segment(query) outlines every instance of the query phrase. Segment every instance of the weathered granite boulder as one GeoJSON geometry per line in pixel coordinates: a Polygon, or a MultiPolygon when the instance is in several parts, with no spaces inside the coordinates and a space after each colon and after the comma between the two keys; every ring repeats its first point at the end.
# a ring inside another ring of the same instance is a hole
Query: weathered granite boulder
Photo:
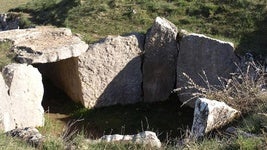
{"type": "Polygon", "coordinates": [[[65,59],[78,56],[87,50],[88,46],[85,42],[81,41],[79,37],[72,35],[71,29],[63,28],[56,28],[44,26],[45,27],[40,27],[28,29],[15,30],[11,30],[0,32],[0,41],[9,40],[13,42],[13,51],[17,54],[16,61],[22,63],[26,63],[30,64],[37,63],[45,63],[54,62],[65,59]]]}
{"type": "Polygon", "coordinates": [[[143,67],[143,82],[144,102],[152,102],[166,100],[175,86],[175,81],[176,67],[178,51],[176,38],[177,34],[177,30],[176,26],[167,20],[163,18],[157,17],[152,27],[146,36],[145,49],[143,67]]]}
{"type": "Polygon", "coordinates": [[[144,40],[144,36],[140,34],[133,34],[126,36],[120,36],[114,37],[110,36],[96,43],[89,46],[88,51],[76,58],[72,58],[61,61],[55,63],[47,64],[49,66],[38,66],[43,74],[47,76],[59,87],[63,89],[70,98],[77,102],[81,102],[86,108],[106,106],[117,104],[129,104],[138,102],[142,100],[142,77],[141,66],[142,62],[141,57],[144,40]]]}
{"type": "MultiPolygon", "coordinates": [[[[189,78],[191,78],[193,83],[203,88],[208,88],[208,86],[214,87],[222,85],[221,84],[217,77],[229,78],[231,73],[235,71],[237,66],[234,63],[239,61],[234,52],[234,47],[232,43],[222,41],[208,37],[203,35],[191,33],[192,34],[186,34],[180,37],[181,39],[179,42],[179,54],[177,64],[177,88],[181,89],[178,93],[180,101],[185,102],[193,97],[192,93],[196,92],[197,90],[196,88],[192,88],[186,89],[190,86],[189,82],[191,82],[189,78]],[[187,77],[183,74],[186,73],[187,77]]],[[[195,99],[186,104],[194,108],[195,99]]],[[[182,32],[178,34],[183,34],[182,32]]]]}
{"type": "Polygon", "coordinates": [[[103,142],[130,142],[138,144],[143,144],[141,145],[147,146],[147,145],[151,147],[158,148],[162,147],[161,146],[161,142],[160,141],[154,132],[149,131],[145,131],[134,135],[121,135],[117,134],[111,135],[105,135],[98,140],[98,141],[103,142]]]}
{"type": "Polygon", "coordinates": [[[42,81],[42,77],[38,70],[31,65],[21,64],[11,64],[4,67],[2,72],[4,77],[5,81],[9,88],[10,104],[11,106],[9,107],[12,113],[12,116],[15,122],[16,127],[20,128],[32,126],[44,126],[44,111],[41,103],[43,96],[44,91],[42,81]]]}
{"type": "Polygon", "coordinates": [[[234,109],[229,106],[223,102],[220,102],[215,100],[211,100],[204,98],[198,98],[196,101],[195,106],[193,124],[191,130],[191,137],[195,139],[198,139],[202,137],[207,133],[212,130],[223,126],[240,116],[240,111],[234,109]]]}
{"type": "Polygon", "coordinates": [[[7,131],[8,131],[15,128],[15,123],[12,114],[13,114],[11,110],[10,109],[10,98],[8,94],[8,87],[6,85],[1,73],[0,74],[0,102],[1,100],[0,107],[0,130],[7,131]]]}

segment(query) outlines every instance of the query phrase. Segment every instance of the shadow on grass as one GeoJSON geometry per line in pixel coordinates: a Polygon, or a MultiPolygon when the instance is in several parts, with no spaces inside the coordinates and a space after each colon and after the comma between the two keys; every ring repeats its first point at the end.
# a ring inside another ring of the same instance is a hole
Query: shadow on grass
{"type": "Polygon", "coordinates": [[[78,104],[74,103],[65,93],[56,87],[48,80],[44,80],[45,92],[42,104],[45,110],[48,112],[51,119],[57,120],[65,122],[67,131],[65,136],[69,136],[75,132],[85,134],[85,136],[94,139],[98,138],[106,134],[135,134],[147,130],[153,131],[157,133],[161,141],[165,141],[169,138],[180,138],[184,134],[185,130],[192,126],[193,114],[194,109],[184,106],[181,109],[181,105],[176,94],[171,95],[169,99],[163,102],[149,103],[143,103],[143,102],[127,105],[118,105],[100,108],[91,109],[87,109],[78,104]],[[54,117],[60,114],[66,115],[62,118],[54,117]]]}
{"type": "Polygon", "coordinates": [[[79,132],[85,132],[86,136],[94,139],[102,136],[105,134],[135,134],[143,131],[148,130],[156,132],[161,140],[164,141],[168,138],[173,138],[177,137],[180,138],[186,129],[191,127],[193,118],[193,109],[188,107],[184,107],[180,108],[181,103],[178,100],[176,95],[172,95],[167,101],[154,103],[140,103],[128,105],[117,105],[108,107],[92,109],[89,110],[85,109],[76,112],[69,118],[65,121],[73,120],[71,121],[76,123],[69,127],[69,134],[76,130],[79,132]]]}
{"type": "Polygon", "coordinates": [[[266,11],[264,16],[265,16],[263,20],[256,23],[257,28],[255,31],[248,33],[244,34],[241,39],[237,49],[237,52],[243,54],[249,52],[255,55],[256,56],[267,56],[267,13],[266,11]]]}
{"type": "Polygon", "coordinates": [[[69,10],[79,5],[79,1],[77,0],[61,0],[61,1],[57,3],[57,1],[53,0],[44,0],[42,1],[35,1],[28,3],[24,6],[9,10],[9,11],[22,12],[28,13],[32,16],[31,21],[36,24],[41,25],[45,25],[50,24],[56,26],[64,26],[64,23],[68,15],[69,10]]]}

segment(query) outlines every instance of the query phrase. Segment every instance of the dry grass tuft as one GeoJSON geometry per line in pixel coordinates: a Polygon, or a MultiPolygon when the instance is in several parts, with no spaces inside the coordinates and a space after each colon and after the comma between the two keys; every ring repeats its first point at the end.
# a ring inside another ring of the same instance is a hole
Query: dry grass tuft
{"type": "MultiPolygon", "coordinates": [[[[198,97],[205,97],[211,99],[215,99],[221,101],[223,101],[235,109],[239,110],[243,113],[247,113],[252,111],[256,109],[260,106],[264,104],[267,100],[261,93],[263,85],[265,84],[264,77],[264,70],[262,66],[258,64],[253,61],[249,61],[238,64],[236,64],[238,67],[237,72],[231,75],[233,76],[229,79],[218,78],[221,84],[220,86],[214,86],[210,84],[206,76],[205,70],[203,72],[203,76],[200,76],[205,83],[207,87],[203,87],[196,84],[188,75],[184,73],[184,75],[188,80],[188,86],[182,88],[185,89],[197,89],[197,92],[191,93],[193,97],[185,102],[183,105],[194,99],[198,97]]],[[[174,89],[175,92],[182,90],[182,89],[174,89]]]]}

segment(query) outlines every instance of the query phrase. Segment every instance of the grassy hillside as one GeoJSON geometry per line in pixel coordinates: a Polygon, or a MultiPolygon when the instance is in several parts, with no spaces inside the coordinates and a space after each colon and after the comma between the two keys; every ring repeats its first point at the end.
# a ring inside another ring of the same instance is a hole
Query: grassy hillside
{"type": "MultiPolygon", "coordinates": [[[[31,23],[38,25],[52,25],[60,27],[70,27],[74,32],[82,35],[85,41],[92,43],[108,35],[117,35],[126,34],[130,32],[141,32],[145,33],[157,16],[165,17],[172,22],[180,29],[185,29],[193,32],[205,34],[214,37],[234,42],[238,52],[244,53],[249,51],[259,55],[267,55],[267,0],[16,0],[0,0],[0,11],[14,11],[23,14],[29,14],[31,23]]],[[[185,144],[184,147],[175,147],[180,142],[178,138],[186,137],[184,130],[186,126],[191,124],[192,110],[184,108],[179,108],[177,102],[164,102],[153,104],[140,104],[125,106],[118,106],[89,110],[78,107],[71,111],[65,114],[69,118],[60,119],[60,122],[53,120],[52,115],[46,114],[46,120],[45,127],[39,128],[42,133],[46,136],[46,142],[39,149],[63,149],[66,144],[66,137],[62,134],[63,122],[67,123],[70,119],[81,120],[79,126],[73,126],[81,129],[91,135],[86,135],[95,138],[100,136],[104,133],[119,133],[132,134],[145,129],[153,130],[158,133],[161,140],[164,141],[163,145],[163,149],[252,149],[262,149],[267,146],[267,119],[266,115],[267,107],[266,105],[267,95],[258,96],[259,84],[244,82],[246,86],[240,83],[238,91],[247,95],[244,100],[244,94],[240,94],[242,101],[236,101],[237,108],[242,107],[241,109],[249,109],[250,112],[232,124],[231,125],[243,131],[254,134],[258,137],[246,137],[242,135],[227,135],[219,131],[215,134],[211,134],[206,137],[200,142],[193,142],[185,144]],[[178,134],[178,128],[183,128],[182,132],[178,134]],[[256,92],[251,94],[251,90],[256,92]]],[[[11,47],[10,42],[2,42],[0,45],[0,68],[11,60],[14,55],[7,50],[11,47]]],[[[98,145],[89,145],[91,149],[147,149],[138,147],[131,145],[102,144],[98,145]]],[[[0,135],[0,150],[8,146],[5,142],[11,143],[11,149],[18,149],[12,147],[13,140],[0,135]]],[[[67,142],[72,143],[79,146],[85,135],[75,135],[73,140],[67,142]]],[[[63,106],[63,102],[59,105],[62,110],[68,110],[71,105],[67,104],[63,106]]],[[[23,147],[21,145],[21,149],[28,149],[23,147]]]]}
{"type": "Polygon", "coordinates": [[[27,4],[25,3],[29,2],[33,0],[0,0],[0,13],[6,12],[10,9],[14,8],[20,5],[27,4]]]}
{"type": "Polygon", "coordinates": [[[73,31],[83,35],[85,40],[90,43],[108,35],[118,35],[133,32],[145,32],[152,24],[156,16],[165,17],[175,24],[180,29],[186,29],[193,32],[205,34],[234,42],[238,48],[238,52],[243,52],[252,51],[258,54],[267,55],[267,42],[267,13],[266,0],[184,0],[34,0],[14,10],[21,11],[30,13],[35,24],[50,24],[58,26],[63,26],[70,27],[73,31]]]}

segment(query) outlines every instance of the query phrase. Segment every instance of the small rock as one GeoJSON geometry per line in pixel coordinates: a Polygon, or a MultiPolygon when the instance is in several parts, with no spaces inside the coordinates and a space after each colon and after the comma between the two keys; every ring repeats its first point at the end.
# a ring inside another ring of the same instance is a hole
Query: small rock
{"type": "Polygon", "coordinates": [[[212,130],[223,126],[232,121],[236,118],[240,116],[240,112],[232,108],[223,102],[220,102],[215,100],[211,100],[204,98],[198,98],[196,101],[194,115],[193,124],[191,130],[191,137],[194,139],[198,139],[202,138],[205,134],[212,130]]]}
{"type": "Polygon", "coordinates": [[[113,135],[105,135],[98,140],[100,142],[130,142],[138,144],[141,144],[145,146],[147,145],[151,147],[159,148],[161,147],[161,143],[159,139],[157,137],[155,133],[150,131],[146,131],[133,135],[121,135],[117,134],[113,135]]]}
{"type": "Polygon", "coordinates": [[[160,148],[161,147],[161,143],[160,141],[154,132],[149,131],[145,131],[140,133],[139,133],[133,136],[133,140],[131,140],[135,143],[144,145],[148,145],[152,147],[160,148]]]}
{"type": "Polygon", "coordinates": [[[13,137],[17,137],[23,140],[32,145],[37,147],[43,140],[43,137],[36,128],[30,127],[25,127],[27,128],[14,129],[8,132],[6,132],[7,135],[13,137]]]}

